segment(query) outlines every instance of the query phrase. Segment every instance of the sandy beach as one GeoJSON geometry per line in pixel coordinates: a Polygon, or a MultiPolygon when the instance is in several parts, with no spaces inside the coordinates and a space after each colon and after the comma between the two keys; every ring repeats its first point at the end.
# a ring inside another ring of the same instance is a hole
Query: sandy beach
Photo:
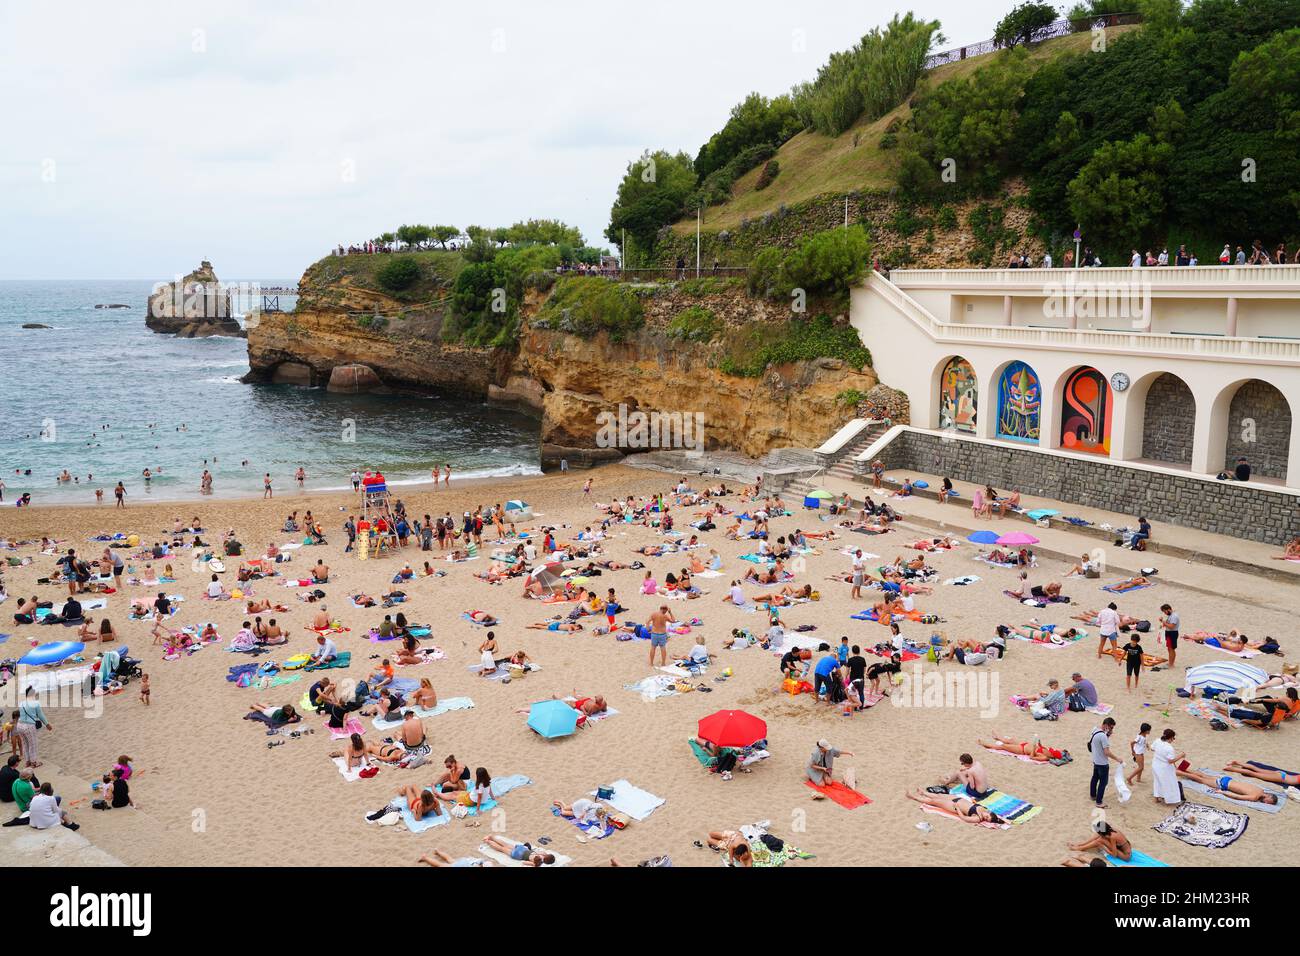
{"type": "MultiPolygon", "coordinates": [[[[1220,769],[1231,759],[1296,768],[1295,724],[1268,733],[1241,727],[1218,734],[1170,694],[1185,666],[1230,659],[1224,652],[1183,641],[1175,671],[1144,672],[1139,690],[1126,693],[1123,670],[1090,639],[1060,648],[1012,640],[1007,658],[977,668],[909,662],[904,673],[977,675],[989,695],[983,706],[898,706],[895,698],[850,716],[807,695],[782,694],[777,657],[763,649],[722,650],[733,628],[766,631],[766,615],[722,603],[730,582],[754,566],[740,559],[756,542],[723,538],[728,517],[700,540],[724,559],[721,577],[696,579],[706,595],[668,603],[679,621],[698,616],[703,624],[669,640],[669,656],[685,653],[701,634],[718,661],[691,684],[706,688],[650,701],[627,686],[652,675],[648,642],[592,634],[604,617],[586,617],[580,634],[527,630],[526,625],[572,607],[525,600],[518,579],[496,586],[474,577],[490,564],[491,533],[478,560],[453,564],[413,544],[401,555],[363,562],[344,552],[343,518],[357,509],[356,495],[283,492],[273,498],[89,507],[3,508],[0,537],[32,540],[47,534],[90,558],[104,549],[90,535],[138,532],[142,546],[165,538],[175,518],[200,517],[210,544],[232,528],[251,556],[268,544],[302,539],[279,530],[289,512],[311,510],[324,522],[329,544],[297,549],[281,571],[304,577],[319,558],[333,569],[324,604],[350,631],[333,636],[353,662],[328,676],[364,678],[394,645],[369,641],[367,630],[396,610],[427,626],[446,658],[397,670],[400,677],[429,677],[441,698],[470,697],[474,706],[424,720],[435,762],[420,769],[383,768],[374,778],[347,782],[326,755],[337,748],[313,713],[295,728],[316,733],[269,739],[261,724],[241,719],[254,700],[296,704],[316,675],[273,689],[240,688],[223,679],[232,665],[283,659],[316,647],[306,625],[315,609],[275,578],[256,582],[252,594],[290,607],[275,616],[291,635],[291,643],[257,659],[227,652],[230,639],[246,617],[242,602],[202,600],[209,573],[193,573],[188,549],[171,559],[179,579],[164,590],[185,596],[171,627],[214,621],[223,640],[168,662],[143,623],[126,619],[131,598],[151,598],[159,587],[127,586],[93,617],[107,616],[151,677],[152,705],[140,703],[135,682],[106,700],[102,717],[50,710],[53,731],[41,731],[41,779],[52,779],[89,844],[126,865],[410,865],[435,846],[455,857],[471,856],[488,832],[534,842],[544,836],[576,865],[631,864],[667,853],[676,866],[719,865],[717,854],[693,845],[711,831],[770,820],[770,831],[816,857],[791,866],[1054,865],[1067,855],[1066,843],[1090,836],[1088,735],[1100,716],[1068,712],[1055,722],[1036,722],[1008,701],[1077,671],[1094,681],[1118,724],[1111,747],[1124,756],[1140,722],[1174,728],[1192,766],[1220,769]],[[458,819],[419,834],[365,822],[403,783],[429,784],[447,753],[500,777],[523,773],[532,783],[509,792],[475,828],[458,819]],[[927,813],[902,795],[954,772],[962,751],[981,759],[995,787],[1042,808],[1035,817],[1005,830],[983,829],[927,813]],[[745,710],[767,721],[770,758],[728,781],[703,770],[686,744],[701,717],[726,707],[745,710]],[[603,840],[578,841],[579,831],[549,810],[621,778],[665,800],[661,807],[603,840]],[[543,740],[527,729],[521,710],[543,697],[604,694],[617,713],[561,739],[543,740]],[[850,767],[870,804],[847,810],[804,786],[804,766],[817,739],[844,750],[835,775],[850,767]],[[485,631],[460,617],[471,608],[493,612],[501,656],[521,647],[541,670],[506,684],[471,673],[485,631]],[[90,787],[121,753],[134,758],[133,810],[93,811],[90,787]],[[446,575],[407,582],[408,601],[392,609],[353,607],[349,594],[383,594],[405,560],[418,570],[426,559],[446,575]],[[985,752],[977,742],[999,734],[1071,751],[1074,761],[1061,767],[985,752]]],[[[908,637],[988,638],[998,624],[1021,625],[1032,617],[1066,626],[1076,612],[1115,600],[1123,613],[1158,622],[1160,605],[1169,601],[1182,616],[1183,631],[1243,629],[1253,638],[1272,633],[1294,660],[1289,614],[1178,586],[1180,563],[1150,558],[1161,571],[1153,587],[1114,597],[1098,589],[1110,580],[1064,579],[1067,568],[1049,560],[1030,572],[1031,584],[1062,579],[1073,604],[1031,610],[1003,595],[1018,573],[974,561],[978,548],[964,540],[958,548],[929,555],[934,594],[916,596],[917,610],[942,617],[940,624],[903,623],[908,637]],[[940,583],[966,574],[981,579],[964,587],[940,583]]],[[[522,496],[562,543],[604,518],[596,503],[669,490],[675,476],[609,465],[589,472],[477,482],[401,495],[410,516],[461,512],[522,496]]],[[[1250,815],[1248,831],[1226,849],[1195,847],[1151,829],[1171,811],[1152,802],[1150,765],[1126,804],[1109,791],[1109,818],[1142,851],[1171,865],[1290,865],[1300,833],[1300,807],[1269,814],[1193,793],[1191,800],[1250,815]]],[[[782,610],[785,626],[816,625],[805,637],[870,645],[888,640],[889,628],[849,617],[881,598],[878,591],[851,600],[849,584],[827,579],[850,569],[844,547],[861,547],[887,563],[933,531],[906,522],[907,501],[893,500],[903,517],[887,535],[845,532],[800,564],[793,584],[812,584],[821,600],[782,610]]],[[[35,561],[5,570],[9,597],[0,608],[5,657],[23,655],[32,641],[73,639],[75,630],[13,623],[18,596],[35,594],[60,606],[67,587],[35,583],[52,572],[55,559],[29,543],[4,554],[35,561]]],[[[663,601],[639,593],[644,570],[617,570],[590,580],[599,594],[613,586],[631,621],[641,621],[663,601]]],[[[602,556],[631,563],[634,547],[665,542],[657,527],[613,524],[602,556]]],[[[772,535],[837,528],[825,508],[815,515],[787,497],[794,514],[771,520],[772,535]]],[[[0,854],[24,864],[56,861],[45,847],[14,843],[13,829],[0,833],[0,854]]],[[[641,558],[659,580],[688,561],[680,554],[641,558]]],[[[1258,656],[1250,662],[1276,674],[1283,661],[1258,656]]],[[[694,507],[673,511],[687,537],[694,507]]],[[[739,514],[748,505],[735,494],[720,500],[739,514]]],[[[231,558],[222,581],[233,589],[238,559],[231,558]]],[[[363,719],[367,741],[389,735],[363,719]]],[[[1142,636],[1147,652],[1159,652],[1155,632],[1142,636]]]]}

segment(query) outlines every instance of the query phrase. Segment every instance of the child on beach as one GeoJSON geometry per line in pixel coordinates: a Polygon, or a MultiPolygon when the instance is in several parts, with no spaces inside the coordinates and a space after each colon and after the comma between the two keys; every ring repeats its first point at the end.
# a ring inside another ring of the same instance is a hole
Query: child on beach
{"type": "Polygon", "coordinates": [[[140,700],[143,705],[147,707],[150,703],[150,681],[148,673],[142,673],[140,685],[140,700]]]}
{"type": "Polygon", "coordinates": [[[1145,764],[1145,757],[1148,747],[1148,736],[1152,729],[1150,723],[1142,723],[1137,734],[1129,746],[1135,761],[1135,770],[1126,776],[1126,783],[1132,786],[1136,780],[1140,782],[1145,764]]]}

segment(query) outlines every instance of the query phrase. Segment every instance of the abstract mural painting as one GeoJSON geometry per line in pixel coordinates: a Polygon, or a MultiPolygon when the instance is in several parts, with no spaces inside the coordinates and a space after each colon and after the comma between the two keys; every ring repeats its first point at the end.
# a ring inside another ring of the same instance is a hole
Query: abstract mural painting
{"type": "Polygon", "coordinates": [[[945,366],[941,376],[940,389],[939,428],[975,434],[977,417],[977,379],[972,367],[966,360],[960,357],[954,357],[945,366]]]}
{"type": "Polygon", "coordinates": [[[997,398],[997,420],[996,437],[1031,443],[1038,443],[1040,435],[1041,385],[1037,373],[1023,361],[1013,361],[1003,371],[998,381],[997,398]]]}
{"type": "Polygon", "coordinates": [[[1062,394],[1061,425],[1061,447],[1070,450],[1108,456],[1110,449],[1112,403],[1110,399],[1110,387],[1105,377],[1093,367],[1081,367],[1070,374],[1065,381],[1062,394]]]}

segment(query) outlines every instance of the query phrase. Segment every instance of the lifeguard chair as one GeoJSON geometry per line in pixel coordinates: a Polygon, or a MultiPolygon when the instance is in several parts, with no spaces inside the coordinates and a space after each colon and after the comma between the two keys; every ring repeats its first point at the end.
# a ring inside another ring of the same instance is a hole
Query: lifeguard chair
{"type": "Polygon", "coordinates": [[[367,472],[362,483],[363,500],[362,509],[362,520],[357,531],[362,531],[361,524],[365,525],[365,534],[358,533],[357,555],[361,560],[386,554],[394,548],[396,535],[395,520],[391,507],[389,492],[382,472],[367,472]]]}

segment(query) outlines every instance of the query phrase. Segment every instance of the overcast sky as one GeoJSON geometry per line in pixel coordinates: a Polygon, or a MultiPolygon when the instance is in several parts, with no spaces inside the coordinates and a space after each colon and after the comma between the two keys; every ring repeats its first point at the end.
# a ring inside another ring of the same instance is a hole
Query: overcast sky
{"type": "MultiPolygon", "coordinates": [[[[615,188],[628,162],[648,147],[695,152],[750,90],[774,96],[813,76],[821,63],[906,6],[837,2],[709,0],[593,3],[301,2],[21,3],[4,0],[0,14],[0,278],[170,278],[209,258],[223,280],[292,280],[335,244],[361,240],[405,222],[500,225],[532,217],[560,218],[581,228],[589,243],[601,245],[615,188]]],[[[929,0],[915,12],[939,19],[951,46],[989,37],[1003,6],[929,0]]]]}

